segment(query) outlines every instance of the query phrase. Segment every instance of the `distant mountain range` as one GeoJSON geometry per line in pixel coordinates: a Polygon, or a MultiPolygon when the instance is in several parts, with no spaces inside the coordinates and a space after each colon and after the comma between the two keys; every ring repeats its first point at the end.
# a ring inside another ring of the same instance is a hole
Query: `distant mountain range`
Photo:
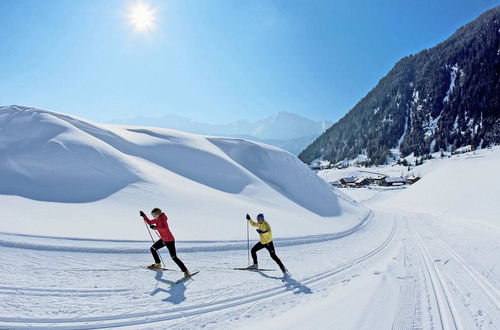
{"type": "Polygon", "coordinates": [[[367,154],[369,164],[384,164],[392,154],[406,156],[412,153],[419,156],[441,150],[451,150],[470,144],[474,148],[500,142],[500,5],[483,14],[475,20],[459,29],[447,40],[430,49],[424,50],[417,54],[403,58],[391,70],[357,105],[302,152],[298,157],[307,164],[319,158],[336,163],[345,159],[352,159],[361,154],[367,154]]]}
{"type": "Polygon", "coordinates": [[[198,122],[188,118],[176,115],[165,115],[157,118],[147,117],[139,117],[128,119],[117,119],[112,121],[113,123],[161,127],[169,128],[191,133],[249,139],[279,147],[292,153],[297,155],[329,127],[334,123],[326,120],[317,122],[293,113],[283,112],[279,112],[273,115],[254,122],[250,122],[243,120],[238,121],[227,124],[211,124],[198,122]]]}

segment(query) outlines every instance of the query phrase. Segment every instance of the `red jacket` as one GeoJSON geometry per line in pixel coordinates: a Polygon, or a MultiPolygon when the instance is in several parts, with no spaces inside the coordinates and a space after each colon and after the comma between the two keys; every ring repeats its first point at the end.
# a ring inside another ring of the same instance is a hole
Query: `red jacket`
{"type": "Polygon", "coordinates": [[[161,239],[166,242],[172,241],[176,240],[175,239],[170,230],[168,225],[167,220],[168,219],[164,212],[157,219],[149,220],[147,216],[146,215],[143,217],[144,221],[151,225],[151,224],[155,224],[156,225],[156,229],[160,234],[161,239]]]}

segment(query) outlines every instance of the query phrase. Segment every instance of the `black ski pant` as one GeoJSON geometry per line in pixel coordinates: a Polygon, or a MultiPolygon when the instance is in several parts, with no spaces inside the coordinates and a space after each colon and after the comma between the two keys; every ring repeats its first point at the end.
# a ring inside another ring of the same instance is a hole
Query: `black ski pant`
{"type": "Polygon", "coordinates": [[[182,272],[186,272],[187,270],[186,266],[184,264],[176,255],[175,241],[164,242],[164,241],[160,239],[153,244],[150,249],[156,263],[161,263],[161,260],[157,251],[159,249],[165,246],[166,246],[168,250],[173,261],[178,265],[182,272]]]}
{"type": "Polygon", "coordinates": [[[255,246],[251,249],[251,253],[254,264],[257,264],[257,251],[262,250],[260,249],[266,248],[269,252],[272,259],[277,263],[281,270],[284,270],[285,268],[281,261],[278,257],[275,252],[274,246],[272,241],[266,244],[262,244],[261,241],[254,245],[255,246]]]}

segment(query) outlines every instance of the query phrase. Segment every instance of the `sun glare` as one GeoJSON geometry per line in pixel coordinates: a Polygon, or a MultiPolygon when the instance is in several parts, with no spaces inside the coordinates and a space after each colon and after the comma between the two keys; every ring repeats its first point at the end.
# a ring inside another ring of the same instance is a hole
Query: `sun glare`
{"type": "Polygon", "coordinates": [[[128,16],[131,23],[136,30],[141,32],[146,31],[153,30],[155,23],[155,11],[145,3],[137,2],[129,8],[128,12],[128,16]]]}

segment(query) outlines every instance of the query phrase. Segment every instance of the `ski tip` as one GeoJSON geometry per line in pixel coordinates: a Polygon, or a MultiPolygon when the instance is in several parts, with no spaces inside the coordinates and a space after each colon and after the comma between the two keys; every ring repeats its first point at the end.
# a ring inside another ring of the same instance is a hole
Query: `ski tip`
{"type": "Polygon", "coordinates": [[[270,269],[254,268],[232,268],[235,270],[239,270],[256,271],[275,271],[275,269],[270,269]]]}

